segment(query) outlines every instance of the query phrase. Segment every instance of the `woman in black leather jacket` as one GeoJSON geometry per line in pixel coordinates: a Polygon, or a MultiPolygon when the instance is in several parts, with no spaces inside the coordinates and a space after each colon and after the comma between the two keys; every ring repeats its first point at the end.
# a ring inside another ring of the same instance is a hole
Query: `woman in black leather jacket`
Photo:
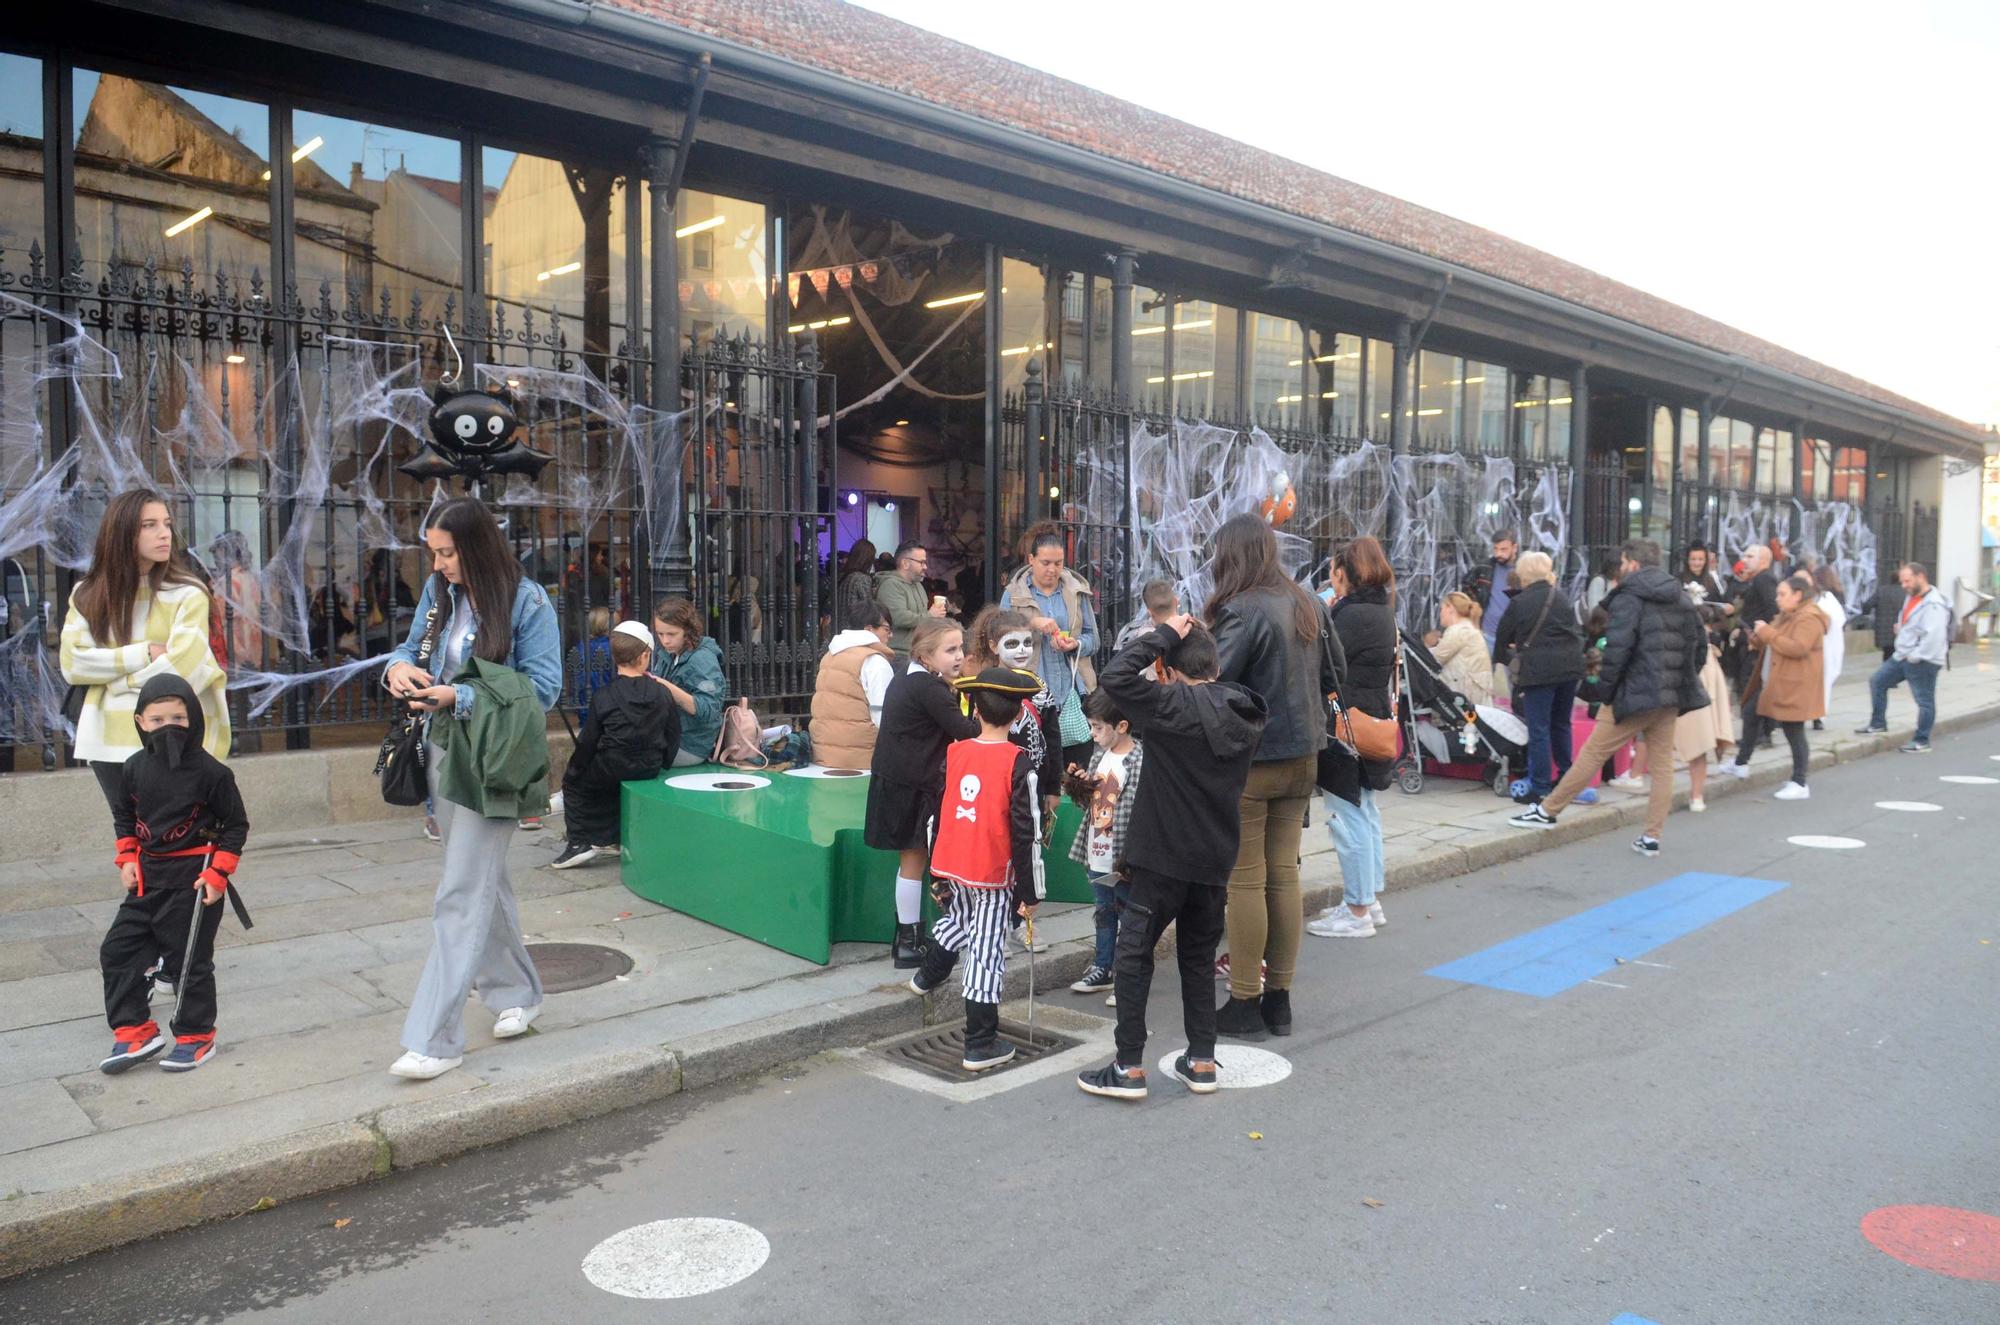
{"type": "Polygon", "coordinates": [[[1263,698],[1269,715],[1242,797],[1239,854],[1229,882],[1226,921],[1230,958],[1230,997],[1217,1013],[1219,1034],[1249,1039],[1291,1034],[1290,992],[1304,918],[1299,878],[1300,842],[1320,754],[1326,743],[1325,694],[1340,684],[1340,654],[1321,604],[1282,571],[1275,535],[1261,516],[1245,513],[1226,522],[1214,537],[1214,585],[1205,610],[1220,656],[1219,680],[1240,683],[1263,698]]]}
{"type": "MultiPolygon", "coordinates": [[[[1341,865],[1343,902],[1310,922],[1308,932],[1321,937],[1371,937],[1386,921],[1377,893],[1385,882],[1385,844],[1376,794],[1389,786],[1393,761],[1361,760],[1342,740],[1334,740],[1321,767],[1320,784],[1327,794],[1328,826],[1341,865]]],[[[1337,549],[1331,564],[1331,586],[1335,595],[1331,618],[1346,661],[1346,683],[1339,694],[1344,705],[1379,718],[1390,718],[1398,649],[1394,573],[1378,540],[1365,535],[1337,549]]]]}

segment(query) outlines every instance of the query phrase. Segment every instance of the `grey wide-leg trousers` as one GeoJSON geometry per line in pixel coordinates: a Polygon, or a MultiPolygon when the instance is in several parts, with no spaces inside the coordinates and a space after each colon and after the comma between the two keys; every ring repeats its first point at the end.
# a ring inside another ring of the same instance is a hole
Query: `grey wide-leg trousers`
{"type": "Polygon", "coordinates": [[[429,751],[430,784],[443,844],[443,873],[434,902],[433,943],[414,994],[402,1035],[402,1046],[417,1053],[444,1058],[460,1056],[464,1050],[463,1010],[468,995],[474,992],[496,1013],[515,1007],[533,1007],[543,1002],[542,984],[521,938],[518,909],[507,871],[507,850],[518,824],[511,818],[486,818],[438,793],[436,776],[441,756],[434,746],[429,751]]]}

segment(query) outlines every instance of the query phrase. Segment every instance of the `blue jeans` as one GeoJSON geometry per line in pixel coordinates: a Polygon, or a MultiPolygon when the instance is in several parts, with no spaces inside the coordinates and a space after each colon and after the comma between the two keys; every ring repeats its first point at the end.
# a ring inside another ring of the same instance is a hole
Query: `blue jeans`
{"type": "Polygon", "coordinates": [[[1374,791],[1365,785],[1360,788],[1358,806],[1330,793],[1325,795],[1329,832],[1341,866],[1344,902],[1350,906],[1365,906],[1374,903],[1378,889],[1385,883],[1385,851],[1381,818],[1374,791]]]}
{"type": "Polygon", "coordinates": [[[1119,918],[1130,896],[1131,884],[1112,874],[1095,876],[1091,881],[1094,900],[1095,940],[1094,965],[1106,970],[1113,969],[1119,918]]]}
{"type": "Polygon", "coordinates": [[[1571,720],[1578,682],[1572,679],[1549,685],[1527,687],[1517,693],[1517,711],[1528,727],[1527,774],[1534,797],[1540,800],[1569,769],[1573,758],[1571,720]]]}
{"type": "Polygon", "coordinates": [[[1935,715],[1935,684],[1940,669],[1939,664],[1892,659],[1885,662],[1871,675],[1869,683],[1872,701],[1871,726],[1886,727],[1888,692],[1900,683],[1908,682],[1917,709],[1916,742],[1929,743],[1935,715]]]}

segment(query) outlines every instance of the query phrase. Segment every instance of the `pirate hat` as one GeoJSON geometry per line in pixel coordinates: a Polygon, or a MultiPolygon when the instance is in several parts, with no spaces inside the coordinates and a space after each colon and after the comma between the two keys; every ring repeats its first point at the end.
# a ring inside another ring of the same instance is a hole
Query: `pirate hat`
{"type": "Polygon", "coordinates": [[[956,679],[952,684],[960,691],[986,690],[1028,698],[1040,693],[1043,682],[1033,673],[1026,670],[995,666],[986,668],[973,677],[956,679]]]}

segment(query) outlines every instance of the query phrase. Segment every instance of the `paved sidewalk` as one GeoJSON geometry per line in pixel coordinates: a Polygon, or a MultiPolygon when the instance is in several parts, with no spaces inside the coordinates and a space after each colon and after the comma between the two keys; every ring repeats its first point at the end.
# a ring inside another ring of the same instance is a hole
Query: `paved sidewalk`
{"type": "MultiPolygon", "coordinates": [[[[644,901],[623,889],[615,863],[560,873],[547,868],[560,834],[517,834],[510,856],[528,940],[603,943],[631,954],[634,970],[610,984],[551,997],[533,1035],[502,1045],[490,1038],[491,1014],[470,1004],[467,1065],[432,1083],[403,1083],[385,1074],[426,948],[439,853],[410,821],[289,833],[258,824],[238,877],[257,925],[247,934],[228,918],[218,950],[221,1051],[201,1071],[172,1077],[149,1067],[108,1078],[94,1068],[106,1045],[96,947],[121,895],[97,822],[63,829],[69,852],[0,868],[0,1163],[0,1275],[446,1156],[483,1144],[791,1061],[833,1044],[855,1044],[957,1014],[955,1000],[912,998],[878,945],[843,945],[823,969],[644,901]]],[[[1392,908],[1400,891],[1637,822],[1644,798],[1607,790],[1599,808],[1574,807],[1556,832],[1524,833],[1503,825],[1515,808],[1481,784],[1429,780],[1422,794],[1383,796],[1392,908]]],[[[1963,646],[1939,686],[1940,721],[1954,727],[2000,717],[2000,648],[1963,646]]],[[[1894,749],[1889,740],[1848,734],[1866,718],[1865,670],[1838,687],[1827,731],[1814,738],[1816,767],[1894,749]]],[[[1064,908],[1037,928],[1057,946],[1039,962],[1043,990],[1071,980],[1086,960],[1089,908],[1064,908]]],[[[1307,838],[1306,887],[1315,910],[1339,881],[1319,811],[1307,838]]],[[[1751,784],[1711,780],[1711,797],[1765,790],[1784,777],[1784,743],[1757,756],[1751,784]]],[[[1892,742],[1906,740],[1913,706],[1901,690],[1891,704],[1892,742]]],[[[1305,961],[1330,959],[1329,945],[1309,938],[1305,961]]],[[[1694,825],[1677,813],[1666,842],[1694,825]]],[[[1008,987],[1025,990],[1026,971],[1017,964],[1008,987]]]]}

